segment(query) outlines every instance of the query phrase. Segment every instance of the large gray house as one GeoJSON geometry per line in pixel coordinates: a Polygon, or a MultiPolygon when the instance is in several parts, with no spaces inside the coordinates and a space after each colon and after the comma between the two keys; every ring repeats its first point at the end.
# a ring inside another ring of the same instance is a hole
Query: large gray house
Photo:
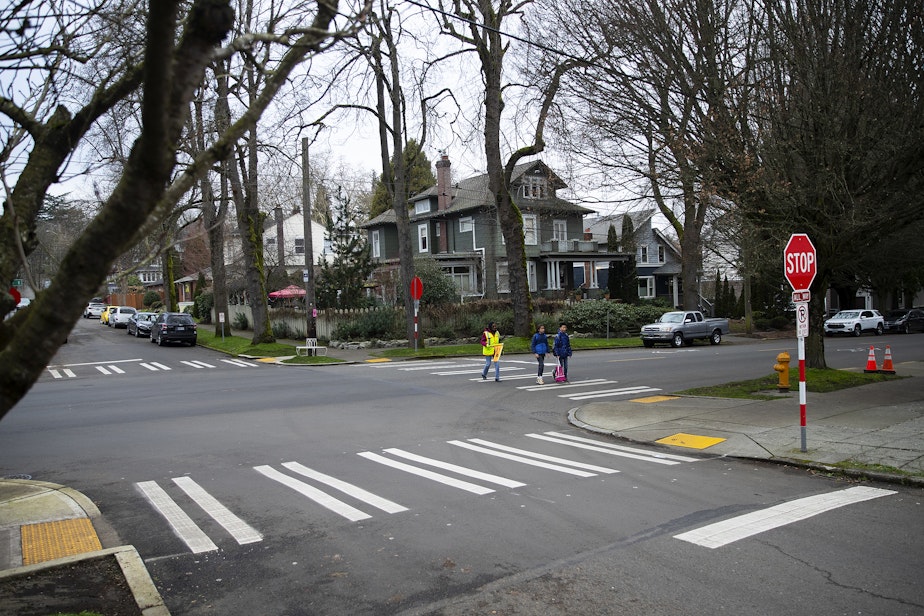
{"type": "MultiPolygon", "coordinates": [[[[493,298],[506,296],[509,292],[508,266],[503,237],[488,186],[488,175],[484,174],[451,183],[449,157],[443,154],[437,164],[437,185],[410,198],[410,227],[414,257],[429,256],[435,259],[447,276],[451,277],[463,299],[470,296],[493,298]]],[[[567,185],[540,160],[517,164],[511,178],[511,188],[523,218],[529,288],[531,292],[549,297],[561,296],[585,283],[585,287],[597,287],[596,272],[607,267],[608,261],[628,258],[625,254],[606,252],[606,243],[585,238],[584,217],[594,211],[558,197],[556,192],[567,185]],[[591,281],[576,281],[576,271],[591,271],[591,281]]],[[[373,258],[379,265],[376,276],[383,288],[393,287],[399,258],[396,218],[393,210],[389,210],[364,224],[373,258]]]]}

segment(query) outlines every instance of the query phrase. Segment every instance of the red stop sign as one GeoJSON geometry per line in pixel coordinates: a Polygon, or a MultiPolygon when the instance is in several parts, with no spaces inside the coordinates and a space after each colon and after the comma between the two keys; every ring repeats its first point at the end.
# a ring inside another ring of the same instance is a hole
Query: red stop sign
{"type": "Polygon", "coordinates": [[[410,288],[412,299],[416,300],[420,300],[422,296],[423,290],[423,286],[422,282],[420,278],[414,275],[411,282],[410,288]]]}
{"type": "Polygon", "coordinates": [[[809,290],[817,272],[817,266],[816,249],[806,234],[793,234],[784,248],[784,272],[787,279],[794,291],[802,291],[809,290]]]}

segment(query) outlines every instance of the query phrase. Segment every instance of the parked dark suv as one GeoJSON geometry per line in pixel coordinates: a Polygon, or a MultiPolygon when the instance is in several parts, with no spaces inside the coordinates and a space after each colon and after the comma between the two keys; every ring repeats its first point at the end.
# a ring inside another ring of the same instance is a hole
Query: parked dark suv
{"type": "Polygon", "coordinates": [[[168,312],[159,314],[157,318],[152,324],[150,336],[150,341],[161,346],[168,342],[178,342],[187,343],[194,347],[197,341],[197,327],[191,316],[185,313],[168,312]]]}

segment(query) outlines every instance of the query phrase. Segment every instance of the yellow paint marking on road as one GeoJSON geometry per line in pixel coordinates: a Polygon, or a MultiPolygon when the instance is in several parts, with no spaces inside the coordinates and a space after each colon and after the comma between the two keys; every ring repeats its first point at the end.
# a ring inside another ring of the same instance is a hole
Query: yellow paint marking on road
{"type": "Polygon", "coordinates": [[[631,402],[642,403],[654,403],[661,402],[678,399],[680,396],[655,395],[657,396],[652,396],[630,400],[631,402]]]}
{"type": "Polygon", "coordinates": [[[658,443],[696,449],[704,449],[726,440],[725,438],[712,437],[695,435],[683,433],[679,433],[654,441],[658,443]]]}
{"type": "Polygon", "coordinates": [[[272,357],[269,357],[265,358],[256,358],[255,361],[263,363],[276,363],[276,362],[278,358],[272,357]]]}
{"type": "Polygon", "coordinates": [[[88,518],[73,519],[27,525],[21,526],[22,560],[24,565],[34,564],[73,555],[101,550],[102,548],[96,532],[88,518]]]}
{"type": "Polygon", "coordinates": [[[372,359],[368,359],[364,361],[367,363],[380,363],[389,362],[392,360],[388,358],[374,358],[372,359]]]}

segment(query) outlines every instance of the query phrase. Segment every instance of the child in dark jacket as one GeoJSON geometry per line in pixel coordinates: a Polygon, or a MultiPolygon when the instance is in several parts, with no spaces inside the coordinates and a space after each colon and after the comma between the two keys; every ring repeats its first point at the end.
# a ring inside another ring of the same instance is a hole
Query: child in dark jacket
{"type": "Polygon", "coordinates": [[[562,323],[555,337],[553,348],[553,355],[557,357],[565,376],[565,383],[568,379],[568,360],[572,355],[572,350],[566,324],[562,323]]]}
{"type": "Polygon", "coordinates": [[[530,345],[531,352],[536,356],[538,363],[538,369],[537,384],[545,384],[543,379],[545,356],[549,352],[548,343],[548,338],[546,334],[544,325],[540,325],[536,333],[532,338],[530,345]]]}

